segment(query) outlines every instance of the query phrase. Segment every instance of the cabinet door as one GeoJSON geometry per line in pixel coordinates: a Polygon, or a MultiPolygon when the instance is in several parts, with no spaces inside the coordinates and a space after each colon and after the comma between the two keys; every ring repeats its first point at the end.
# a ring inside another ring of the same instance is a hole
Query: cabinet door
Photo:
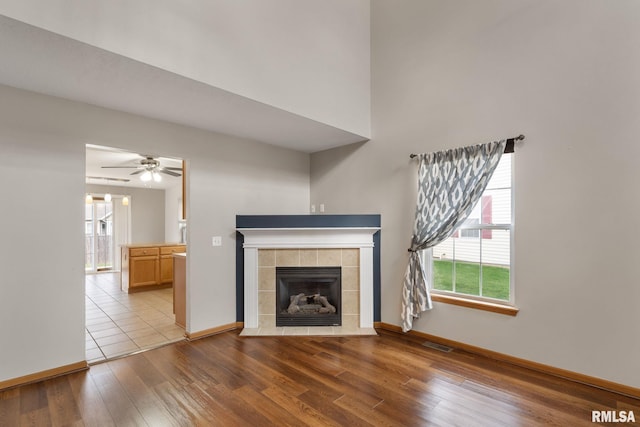
{"type": "Polygon", "coordinates": [[[129,286],[132,287],[150,285],[154,285],[158,283],[158,275],[159,273],[158,256],[138,256],[136,257],[130,257],[129,264],[130,262],[130,281],[129,286]]]}
{"type": "Polygon", "coordinates": [[[186,245],[178,245],[176,246],[166,246],[160,248],[160,283],[164,284],[173,282],[173,260],[172,253],[182,253],[186,251],[186,245]]]}
{"type": "Polygon", "coordinates": [[[176,324],[184,328],[186,324],[186,257],[175,257],[174,270],[173,296],[175,320],[176,324]]]}
{"type": "Polygon", "coordinates": [[[171,283],[173,280],[173,255],[162,255],[160,258],[160,283],[171,283]]]}

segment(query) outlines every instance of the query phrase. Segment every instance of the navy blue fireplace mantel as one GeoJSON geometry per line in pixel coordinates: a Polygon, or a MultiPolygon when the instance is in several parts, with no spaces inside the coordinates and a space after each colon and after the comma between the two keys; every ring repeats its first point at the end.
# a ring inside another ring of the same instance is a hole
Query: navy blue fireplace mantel
{"type": "MultiPolygon", "coordinates": [[[[236,215],[236,222],[236,279],[236,319],[239,323],[244,321],[244,252],[243,248],[244,240],[242,229],[273,229],[314,228],[336,228],[381,227],[381,216],[377,214],[346,215],[236,215]]],[[[374,245],[373,252],[373,322],[380,322],[381,312],[380,298],[381,293],[380,268],[380,254],[381,232],[379,229],[373,236],[374,245]]]]}

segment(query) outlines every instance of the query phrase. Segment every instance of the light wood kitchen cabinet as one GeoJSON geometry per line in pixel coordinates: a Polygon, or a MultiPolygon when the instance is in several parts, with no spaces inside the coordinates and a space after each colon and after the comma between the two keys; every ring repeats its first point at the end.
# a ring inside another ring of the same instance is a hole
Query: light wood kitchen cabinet
{"type": "Polygon", "coordinates": [[[135,256],[130,257],[129,274],[129,287],[133,288],[158,284],[158,256],[135,256]]]}
{"type": "Polygon", "coordinates": [[[185,253],[185,245],[182,246],[172,246],[160,247],[160,283],[173,283],[173,253],[185,253]]]}
{"type": "Polygon", "coordinates": [[[173,306],[175,317],[175,324],[184,328],[186,327],[186,253],[177,253],[172,256],[174,265],[173,270],[173,306]]]}
{"type": "Polygon", "coordinates": [[[186,245],[166,244],[159,244],[155,245],[128,245],[122,247],[121,255],[122,259],[121,288],[129,293],[146,290],[163,288],[172,286],[173,280],[173,263],[172,254],[186,251],[186,245]]]}

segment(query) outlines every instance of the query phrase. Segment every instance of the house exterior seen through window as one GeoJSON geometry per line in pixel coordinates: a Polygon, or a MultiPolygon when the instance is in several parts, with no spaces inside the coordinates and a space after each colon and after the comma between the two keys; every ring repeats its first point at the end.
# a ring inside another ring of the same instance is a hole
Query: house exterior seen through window
{"type": "Polygon", "coordinates": [[[432,274],[431,287],[433,292],[468,296],[477,299],[487,299],[493,302],[513,303],[513,292],[511,275],[512,207],[512,154],[503,154],[493,176],[479,201],[468,218],[450,238],[432,248],[432,274]]]}
{"type": "Polygon", "coordinates": [[[85,272],[93,272],[112,269],[114,264],[114,245],[113,214],[113,203],[102,200],[95,200],[91,203],[85,205],[85,272]]]}

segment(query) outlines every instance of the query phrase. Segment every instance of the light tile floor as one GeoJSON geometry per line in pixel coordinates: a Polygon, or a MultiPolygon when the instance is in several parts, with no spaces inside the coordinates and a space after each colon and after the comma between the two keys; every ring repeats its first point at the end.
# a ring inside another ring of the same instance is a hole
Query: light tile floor
{"type": "Polygon", "coordinates": [[[185,330],[175,324],[175,318],[173,312],[173,292],[172,288],[129,294],[120,290],[120,273],[101,273],[86,275],[85,286],[86,312],[86,358],[89,364],[159,346],[184,339],[185,330]]]}

